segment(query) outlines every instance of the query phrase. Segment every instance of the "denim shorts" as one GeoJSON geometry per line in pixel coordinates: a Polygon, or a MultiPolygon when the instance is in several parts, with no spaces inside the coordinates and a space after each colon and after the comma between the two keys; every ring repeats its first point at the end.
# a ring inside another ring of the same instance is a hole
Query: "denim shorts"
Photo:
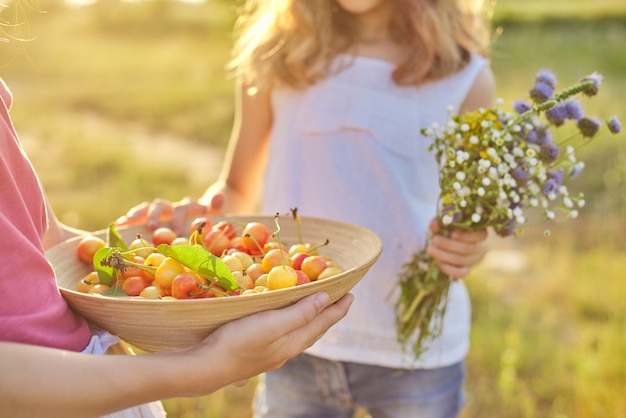
{"type": "Polygon", "coordinates": [[[459,415],[465,400],[463,389],[465,367],[463,362],[437,369],[403,370],[355,363],[331,361],[303,354],[286,362],[280,369],[265,374],[260,377],[255,396],[255,418],[294,418],[298,417],[321,418],[352,418],[357,409],[366,410],[372,418],[452,418],[459,415]]]}

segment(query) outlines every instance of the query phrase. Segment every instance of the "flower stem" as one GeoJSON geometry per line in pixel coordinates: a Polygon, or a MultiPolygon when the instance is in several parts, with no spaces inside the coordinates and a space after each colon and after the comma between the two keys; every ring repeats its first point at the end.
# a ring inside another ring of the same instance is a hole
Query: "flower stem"
{"type": "Polygon", "coordinates": [[[398,341],[406,348],[411,342],[411,349],[417,359],[423,351],[424,342],[428,339],[440,335],[443,318],[446,308],[446,301],[451,279],[438,268],[437,261],[422,251],[415,254],[410,262],[405,265],[401,279],[401,295],[398,301],[396,317],[398,341]]]}
{"type": "Polygon", "coordinates": [[[587,90],[595,84],[590,80],[585,80],[568,88],[554,96],[553,98],[542,103],[537,104],[530,109],[516,117],[508,126],[511,127],[519,125],[523,121],[528,118],[550,109],[560,102],[587,90]]]}

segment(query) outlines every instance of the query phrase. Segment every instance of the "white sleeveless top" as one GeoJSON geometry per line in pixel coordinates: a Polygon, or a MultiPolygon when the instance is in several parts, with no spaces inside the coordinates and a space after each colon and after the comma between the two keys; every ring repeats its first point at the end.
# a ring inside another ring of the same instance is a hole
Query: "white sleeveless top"
{"type": "Polygon", "coordinates": [[[361,225],[377,233],[383,242],[383,251],[378,261],[352,291],[355,297],[350,313],[306,352],[327,359],[402,368],[436,368],[462,361],[469,349],[470,307],[467,291],[462,280],[452,285],[442,334],[416,362],[397,344],[395,328],[395,303],[399,293],[397,275],[412,253],[423,247],[429,222],[435,215],[439,192],[438,169],[433,153],[427,151],[429,141],[419,131],[435,122],[444,124],[448,116],[448,105],[458,111],[477,75],[488,61],[476,55],[462,71],[443,80],[416,87],[399,87],[394,84],[391,75],[395,65],[372,57],[341,57],[353,61],[346,69],[305,90],[275,89],[272,96],[274,122],[262,196],[263,213],[285,212],[297,206],[300,215],[334,219],[361,225]]]}

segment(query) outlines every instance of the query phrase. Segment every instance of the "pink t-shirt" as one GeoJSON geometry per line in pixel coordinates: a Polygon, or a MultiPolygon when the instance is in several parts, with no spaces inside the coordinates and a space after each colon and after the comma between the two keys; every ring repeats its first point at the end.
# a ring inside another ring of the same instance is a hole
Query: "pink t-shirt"
{"type": "Polygon", "coordinates": [[[46,259],[42,243],[42,238],[47,228],[46,205],[38,179],[20,144],[9,116],[12,98],[4,82],[0,78],[0,340],[53,347],[81,352],[87,345],[91,337],[91,331],[86,321],[72,312],[58,291],[54,270],[46,259]]]}

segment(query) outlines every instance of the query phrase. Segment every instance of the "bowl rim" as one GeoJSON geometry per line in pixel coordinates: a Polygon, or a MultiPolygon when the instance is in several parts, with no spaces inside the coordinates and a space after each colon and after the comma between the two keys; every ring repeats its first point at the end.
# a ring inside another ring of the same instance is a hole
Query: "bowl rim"
{"type": "MultiPolygon", "coordinates": [[[[258,300],[275,297],[279,294],[289,292],[298,287],[303,293],[310,287],[317,286],[323,282],[327,284],[344,279],[356,271],[371,267],[378,259],[382,252],[382,242],[379,236],[371,230],[358,224],[333,219],[307,216],[300,216],[301,222],[309,220],[331,224],[347,226],[369,236],[374,240],[375,248],[371,255],[358,266],[347,269],[336,275],[320,281],[314,281],[296,286],[264,292],[245,295],[239,295],[235,298],[231,297],[200,298],[196,299],[158,300],[135,298],[122,298],[106,297],[107,303],[118,304],[126,304],[130,301],[136,304],[179,304],[208,303],[219,304],[252,297],[258,300]]],[[[205,215],[209,220],[218,222],[222,220],[247,220],[251,221],[266,220],[274,217],[274,215],[264,214],[244,214],[242,215],[223,215],[215,216],[205,215]]],[[[73,297],[84,298],[91,301],[95,297],[103,297],[77,291],[63,286],[58,282],[58,272],[57,276],[57,286],[60,292],[69,294],[73,297]]],[[[79,235],[58,243],[46,250],[46,254],[61,245],[68,245],[76,241],[80,241],[85,235],[79,235]]],[[[144,223],[131,225],[116,226],[117,232],[148,227],[144,223]]],[[[108,228],[90,232],[89,235],[107,235],[108,228]]],[[[169,221],[161,221],[156,227],[168,226],[169,221]]],[[[189,225],[194,218],[186,220],[185,226],[189,225]]]]}

